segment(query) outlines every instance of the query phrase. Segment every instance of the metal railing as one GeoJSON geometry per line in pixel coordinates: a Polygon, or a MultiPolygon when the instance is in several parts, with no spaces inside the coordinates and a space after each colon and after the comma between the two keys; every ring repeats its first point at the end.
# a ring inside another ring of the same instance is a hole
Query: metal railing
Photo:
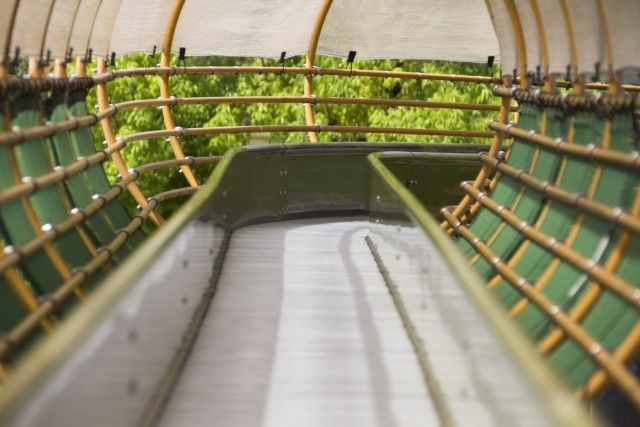
{"type": "MultiPolygon", "coordinates": [[[[51,330],[57,321],[55,315],[70,297],[84,288],[88,278],[100,271],[109,270],[114,254],[149,217],[159,226],[164,220],[157,212],[158,205],[169,198],[188,196],[201,186],[191,170],[201,165],[215,164],[219,157],[194,152],[205,157],[183,155],[179,138],[203,135],[212,135],[281,132],[357,134],[379,134],[433,136],[453,136],[474,139],[494,138],[495,133],[489,130],[439,129],[384,127],[357,125],[348,126],[299,123],[283,125],[262,124],[212,127],[174,127],[116,136],[112,123],[121,112],[145,108],[167,107],[169,112],[162,110],[165,120],[173,107],[182,106],[229,104],[299,104],[313,107],[317,105],[462,110],[491,114],[500,111],[501,105],[473,103],[439,102],[415,99],[370,99],[326,96],[234,96],[176,97],[170,95],[157,99],[136,99],[113,104],[109,102],[108,83],[129,77],[157,76],[166,78],[166,85],[174,76],[187,75],[289,74],[304,77],[321,76],[383,78],[460,82],[472,84],[492,84],[499,80],[493,77],[392,71],[327,69],[315,67],[167,67],[107,70],[105,60],[99,60],[95,76],[85,76],[86,64],[79,59],[77,76],[67,77],[62,69],[57,69],[57,77],[42,77],[34,74],[29,78],[10,76],[0,78],[0,100],[11,109],[9,98],[38,99],[97,88],[98,111],[54,122],[42,122],[21,128],[13,126],[10,117],[5,117],[5,131],[0,132],[0,149],[12,156],[26,144],[36,141],[46,145],[49,139],[101,124],[105,137],[104,148],[65,164],[52,164],[49,170],[36,176],[23,176],[17,163],[12,165],[15,182],[0,189],[0,206],[15,203],[30,204],[33,197],[48,189],[63,188],[72,179],[76,179],[94,167],[105,167],[107,162],[113,162],[121,178],[107,190],[92,196],[88,204],[71,208],[66,219],[56,223],[40,224],[36,217],[33,223],[32,237],[18,245],[6,240],[0,260],[0,275],[11,282],[12,289],[19,290],[28,315],[0,339],[0,364],[6,364],[37,329],[51,330]],[[128,192],[140,206],[130,223],[116,231],[109,242],[96,242],[97,251],[87,264],[67,266],[71,274],[49,294],[39,295],[22,270],[22,263],[46,249],[56,252],[57,240],[72,230],[84,227],[110,203],[128,192]],[[135,141],[171,138],[175,157],[130,168],[122,154],[135,141]],[[146,196],[137,184],[140,176],[172,168],[182,168],[189,187],[168,189],[152,197],[146,196]]],[[[517,107],[510,105],[507,114],[517,112],[517,107]]]]}

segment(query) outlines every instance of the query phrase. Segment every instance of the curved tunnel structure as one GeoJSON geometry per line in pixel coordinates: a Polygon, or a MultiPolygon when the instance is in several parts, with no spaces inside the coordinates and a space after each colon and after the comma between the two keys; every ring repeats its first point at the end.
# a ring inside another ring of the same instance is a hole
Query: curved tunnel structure
{"type": "Polygon", "coordinates": [[[640,281],[639,125],[640,3],[634,0],[345,1],[185,1],[6,0],[0,20],[0,122],[0,378],[0,425],[437,425],[597,425],[602,419],[615,425],[633,425],[639,419],[640,281]],[[334,109],[361,106],[471,111],[491,119],[486,130],[319,124],[314,113],[320,104],[334,109]],[[398,79],[418,85],[433,81],[467,86],[492,85],[493,100],[481,104],[435,99],[359,98],[314,92],[314,80],[324,76],[349,79],[398,79]],[[300,95],[241,96],[203,93],[196,97],[173,97],[170,85],[182,77],[238,74],[299,76],[300,95]],[[213,127],[176,122],[174,108],[232,104],[298,104],[304,108],[304,123],[254,123],[213,127]],[[501,77],[443,74],[395,70],[363,70],[353,66],[355,57],[500,63],[501,77]],[[216,156],[209,152],[185,152],[184,141],[194,137],[278,132],[300,134],[300,144],[247,145],[216,156]],[[108,91],[112,81],[156,77],[160,97],[112,103],[108,91]],[[113,123],[119,114],[155,107],[165,127],[117,135],[113,123]],[[416,143],[326,142],[324,135],[413,135],[418,139],[465,138],[466,144],[416,143]],[[124,153],[139,141],[167,141],[174,157],[139,165],[128,165],[124,153]],[[275,66],[186,65],[186,56],[281,58],[275,66]],[[146,195],[138,183],[165,169],[180,170],[185,186],[146,195]],[[155,68],[116,68],[115,56],[159,50],[160,60],[155,68]],[[347,56],[347,68],[318,68],[316,55],[347,56]],[[173,216],[164,219],[157,207],[175,197],[185,202],[173,216]],[[304,67],[287,66],[287,57],[306,54],[304,67]],[[104,171],[108,163],[120,173],[113,183],[104,171]],[[133,212],[120,201],[125,195],[139,203],[133,212]],[[103,146],[93,139],[91,126],[101,127],[103,146]],[[97,97],[95,111],[85,105],[89,91],[97,97]],[[215,164],[210,178],[200,171],[215,164]]]}

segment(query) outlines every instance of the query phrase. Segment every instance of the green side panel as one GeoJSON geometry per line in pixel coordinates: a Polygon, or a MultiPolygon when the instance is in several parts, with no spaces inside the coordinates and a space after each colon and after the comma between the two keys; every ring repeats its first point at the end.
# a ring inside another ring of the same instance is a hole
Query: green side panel
{"type": "MultiPolygon", "coordinates": [[[[624,338],[640,319],[635,309],[610,292],[605,292],[583,322],[583,327],[608,350],[612,351],[620,345],[624,338]]],[[[595,217],[587,216],[573,245],[573,249],[585,256],[597,260],[603,264],[622,234],[622,230],[613,230],[610,224],[595,217]]],[[[610,206],[619,206],[628,210],[632,203],[632,199],[638,184],[638,179],[631,171],[605,164],[593,198],[610,206]]],[[[567,340],[551,354],[550,361],[565,375],[570,386],[577,387],[585,383],[596,368],[589,355],[571,340],[567,340]]],[[[588,282],[586,276],[569,265],[562,262],[543,291],[546,295],[565,310],[570,310],[585,290],[588,282]]],[[[622,114],[614,118],[611,139],[611,148],[620,151],[630,151],[634,149],[633,137],[634,133],[633,121],[630,114],[622,114]]],[[[545,315],[531,305],[518,316],[518,322],[536,339],[542,338],[553,326],[545,315]]],[[[635,238],[618,271],[618,275],[636,286],[640,283],[640,241],[635,238]]],[[[593,143],[602,139],[602,121],[593,116],[589,118],[593,124],[590,132],[576,132],[576,142],[593,143]]],[[[586,126],[581,126],[579,130],[585,130],[586,126]]]]}
{"type": "MultiPolygon", "coordinates": [[[[43,224],[48,223],[55,224],[63,221],[68,218],[68,213],[73,206],[68,199],[63,186],[59,185],[54,185],[39,189],[29,197],[32,206],[39,220],[43,224]]],[[[51,148],[46,140],[38,138],[25,141],[15,147],[16,156],[21,175],[36,177],[52,172],[54,157],[51,148]]],[[[69,268],[86,264],[93,257],[75,228],[55,239],[54,245],[69,268]]],[[[13,124],[25,128],[41,124],[40,113],[33,101],[19,101],[14,103],[14,117],[13,124]]],[[[44,283],[39,283],[45,290],[53,290],[60,284],[48,280],[44,283]]],[[[86,282],[90,285],[100,280],[101,273],[97,273],[86,282]]]]}
{"type": "MultiPolygon", "coordinates": [[[[587,217],[584,222],[572,247],[576,251],[587,258],[598,260],[601,264],[605,262],[613,246],[618,240],[620,232],[612,233],[612,226],[604,221],[591,217],[587,217]]],[[[542,292],[564,310],[568,311],[577,302],[589,283],[587,276],[570,265],[562,262],[547,283],[542,292]]],[[[553,326],[546,315],[534,307],[530,306],[519,315],[518,320],[525,329],[537,340],[542,338],[553,326]]],[[[611,187],[613,192],[616,187],[611,187]]]]}
{"type": "MultiPolygon", "coordinates": [[[[598,340],[603,346],[611,351],[617,348],[635,325],[640,321],[640,317],[625,303],[616,297],[610,294],[603,297],[594,308],[593,312],[586,318],[583,326],[589,331],[590,335],[598,340]]],[[[595,367],[588,354],[574,344],[564,343],[551,357],[552,363],[566,373],[569,383],[573,386],[579,386],[584,384],[594,372],[595,367]]]]}
{"type": "MultiPolygon", "coordinates": [[[[80,206],[84,206],[89,203],[91,195],[103,193],[111,187],[101,165],[94,165],[84,171],[82,175],[89,198],[84,197],[79,193],[74,201],[80,206]]],[[[131,217],[118,200],[112,200],[100,212],[104,222],[108,224],[111,231],[123,228],[130,223],[131,217]]],[[[87,157],[96,152],[94,141],[90,129],[86,127],[77,129],[69,133],[73,150],[75,157],[83,156],[87,157]]],[[[79,117],[87,114],[85,99],[86,94],[79,92],[74,95],[70,95],[68,110],[68,115],[79,117]]],[[[145,234],[140,230],[136,230],[118,253],[124,257],[145,240],[145,234]]],[[[105,238],[101,234],[100,239],[105,238]]]]}
{"type": "MultiPolygon", "coordinates": [[[[83,172],[69,177],[65,180],[65,186],[74,205],[78,207],[85,207],[91,200],[91,193],[83,172]]],[[[70,140],[70,136],[66,131],[52,136],[51,140],[58,164],[65,166],[75,162],[77,157],[74,152],[70,140]]],[[[103,217],[99,212],[87,218],[85,223],[91,232],[92,236],[98,245],[102,245],[107,244],[113,235],[114,229],[103,217]]],[[[66,106],[60,102],[55,102],[52,108],[48,119],[52,122],[58,122],[63,121],[67,118],[66,111],[66,106]]]]}
{"type": "Polygon", "coordinates": [[[221,199],[217,203],[223,203],[227,207],[223,222],[236,226],[259,219],[274,220],[290,215],[303,215],[318,209],[324,211],[367,210],[369,202],[367,191],[369,187],[370,176],[366,159],[361,150],[352,150],[346,146],[343,152],[332,151],[321,155],[313,148],[292,150],[288,156],[284,156],[283,146],[274,144],[267,149],[263,147],[255,153],[250,147],[234,156],[234,167],[227,170],[221,188],[221,199]],[[327,171],[324,175],[318,174],[319,169],[327,171]]]}
{"type": "MultiPolygon", "coordinates": [[[[543,206],[544,196],[540,193],[525,186],[521,192],[521,196],[518,202],[509,207],[517,217],[531,224],[535,222],[543,206]]],[[[531,172],[533,176],[542,181],[552,182],[556,176],[561,158],[556,152],[541,147],[538,151],[538,158],[531,172]]],[[[523,241],[521,234],[511,226],[503,228],[496,237],[489,245],[493,252],[502,259],[508,259],[523,241]]],[[[553,137],[565,136],[566,131],[566,120],[559,112],[550,109],[547,113],[546,135],[553,137]]],[[[480,274],[487,280],[495,274],[493,269],[486,261],[476,263],[475,265],[480,274]]],[[[496,221],[503,221],[496,216],[496,221]]]]}
{"type": "Polygon", "coordinates": [[[27,314],[27,312],[2,276],[0,276],[0,335],[1,335],[9,331],[27,314]]]}
{"type": "MultiPolygon", "coordinates": [[[[0,230],[5,241],[15,246],[21,245],[34,238],[35,233],[27,217],[27,213],[20,199],[0,205],[0,230]]],[[[62,283],[62,278],[56,271],[48,256],[42,251],[38,251],[20,263],[22,268],[37,293],[42,295],[53,287],[49,285],[62,283]]],[[[5,189],[13,186],[15,182],[12,172],[10,158],[10,149],[5,145],[0,145],[0,189],[5,189]]],[[[3,124],[7,118],[3,115],[4,107],[0,113],[0,120],[3,124]]]]}
{"type": "MultiPolygon", "coordinates": [[[[574,157],[566,157],[564,171],[557,184],[560,188],[573,193],[586,193],[591,186],[596,164],[585,159],[574,157]]],[[[548,208],[539,227],[540,231],[561,241],[565,240],[579,214],[578,210],[561,203],[550,200],[548,208]]],[[[519,262],[513,267],[517,273],[535,283],[546,269],[554,258],[547,250],[532,244],[527,247],[519,262]]],[[[597,141],[592,128],[592,123],[598,123],[593,114],[578,113],[575,117],[575,128],[574,141],[583,145],[597,141]]],[[[509,308],[520,299],[520,295],[507,281],[502,281],[495,289],[497,295],[509,308]]]]}
{"type": "MultiPolygon", "coordinates": [[[[530,171],[533,157],[537,150],[537,148],[526,140],[515,138],[511,149],[509,155],[507,163],[515,168],[530,171]]],[[[522,187],[518,181],[508,176],[503,175],[492,192],[492,199],[501,205],[506,206],[511,206],[517,194],[521,191],[522,187]]],[[[481,209],[472,220],[470,224],[470,228],[480,239],[485,239],[492,235],[496,230],[501,220],[491,214],[485,209],[481,209]]],[[[524,129],[535,129],[539,130],[541,114],[540,110],[535,106],[527,104],[521,105],[520,126],[524,129]]],[[[464,239],[458,237],[457,241],[458,247],[469,257],[476,253],[471,244],[464,239]]]]}
{"type": "MultiPolygon", "coordinates": [[[[451,169],[442,165],[454,165],[478,166],[473,158],[478,148],[459,145],[419,144],[379,144],[342,143],[338,144],[308,144],[294,145],[272,144],[265,146],[247,146],[233,156],[233,167],[226,170],[220,186],[220,193],[215,203],[225,206],[224,217],[215,219],[234,228],[256,220],[276,220],[289,216],[332,214],[350,212],[363,214],[371,209],[369,193],[371,184],[370,166],[366,156],[372,152],[393,151],[393,155],[383,158],[384,164],[402,162],[419,163],[423,169],[420,175],[427,185],[429,175],[436,188],[453,189],[458,170],[452,174],[451,169]],[[452,181],[441,185],[437,180],[452,181]],[[434,175],[430,173],[441,167],[440,171],[434,175]],[[419,153],[424,153],[427,158],[421,159],[419,153]],[[462,160],[460,155],[469,157],[462,160]]],[[[439,200],[447,200],[451,193],[447,190],[436,195],[439,200]]]]}
{"type": "Polygon", "coordinates": [[[252,215],[249,213],[254,205],[262,207],[255,212],[256,217],[266,218],[283,216],[284,212],[286,195],[279,189],[276,196],[271,188],[278,187],[283,188],[282,184],[284,169],[280,155],[274,151],[257,156],[241,155],[237,157],[238,167],[228,169],[224,182],[233,183],[225,187],[222,196],[229,209],[225,221],[241,224],[250,219],[252,215]]]}
{"type": "MultiPolygon", "coordinates": [[[[632,171],[607,164],[603,164],[600,178],[594,194],[594,199],[609,206],[618,206],[628,211],[631,206],[635,189],[639,182],[638,177],[632,171]]],[[[620,237],[621,232],[613,230],[611,224],[597,217],[587,216],[572,246],[573,250],[588,258],[596,260],[603,264],[620,237]]],[[[588,281],[586,276],[566,263],[562,263],[553,275],[543,291],[548,297],[565,310],[570,310],[587,287],[588,281]]],[[[613,121],[611,146],[617,150],[629,152],[634,149],[633,140],[633,122],[629,114],[616,116],[613,121]]],[[[521,325],[537,340],[542,338],[554,325],[549,321],[547,316],[534,307],[530,306],[517,318],[521,325]]],[[[604,121],[593,115],[582,114],[585,120],[590,122],[591,133],[586,131],[587,126],[576,128],[576,142],[593,143],[602,139],[604,121]]]]}
{"type": "MultiPolygon", "coordinates": [[[[87,205],[92,201],[91,196],[96,193],[91,191],[92,187],[87,175],[86,171],[68,177],[65,181],[65,186],[69,196],[74,206],[79,207],[83,207],[87,205]]],[[[85,224],[97,246],[107,245],[114,236],[115,228],[108,220],[102,208],[100,211],[90,216],[86,219],[85,224]]],[[[58,164],[66,166],[76,161],[78,157],[71,142],[70,134],[67,132],[61,132],[51,138],[52,146],[54,150],[58,164]]],[[[67,111],[66,106],[62,97],[58,97],[52,101],[50,109],[49,120],[52,122],[59,122],[67,119],[67,111]]]]}
{"type": "MultiPolygon", "coordinates": [[[[519,202],[513,211],[516,216],[530,224],[534,223],[542,207],[544,199],[542,194],[529,188],[525,188],[519,202]]],[[[489,245],[493,252],[498,256],[504,259],[508,259],[521,243],[523,239],[522,235],[510,225],[502,229],[494,240],[489,245]]],[[[542,148],[539,153],[539,159],[534,170],[534,174],[538,179],[551,181],[556,172],[560,159],[556,154],[542,148]]],[[[478,263],[476,266],[482,276],[488,279],[494,275],[493,269],[486,263],[478,263]]]]}
{"type": "MultiPolygon", "coordinates": [[[[16,296],[2,276],[0,274],[0,314],[0,335],[1,335],[7,332],[21,320],[27,313],[16,296]]],[[[0,131],[4,131],[4,112],[2,108],[0,108],[0,131]]],[[[4,149],[0,148],[0,158],[2,158],[2,153],[6,154],[4,149]]],[[[5,167],[4,163],[0,160],[0,168],[5,167]]],[[[0,186],[2,186],[2,180],[0,177],[0,186]]],[[[4,175],[0,170],[0,176],[4,175]]],[[[2,207],[0,207],[0,212],[2,211],[2,207]]]]}
{"type": "Polygon", "coordinates": [[[461,182],[474,179],[481,165],[480,160],[472,159],[454,162],[450,160],[442,163],[433,158],[423,159],[417,155],[402,160],[390,159],[383,159],[384,164],[413,194],[432,215],[437,218],[440,214],[440,209],[444,206],[449,206],[459,202],[465,194],[459,184],[461,182]]]}
{"type": "MultiPolygon", "coordinates": [[[[640,320],[640,316],[634,308],[609,291],[605,291],[583,322],[583,326],[588,333],[610,351],[614,351],[622,342],[626,336],[640,320]]],[[[638,184],[637,178],[632,172],[609,166],[603,168],[601,181],[594,198],[611,206],[620,206],[628,209],[632,202],[631,198],[638,184]]],[[[576,387],[584,384],[594,372],[595,367],[588,354],[571,341],[567,341],[557,348],[550,357],[553,364],[566,375],[570,385],[576,387]]],[[[634,150],[633,138],[634,130],[631,114],[622,114],[615,117],[613,121],[611,144],[614,149],[622,151],[634,150]]],[[[640,240],[636,237],[625,255],[617,273],[622,278],[638,287],[640,283],[640,240]]],[[[601,259],[606,259],[606,256],[622,234],[621,229],[611,234],[611,227],[601,221],[595,229],[600,232],[599,236],[591,236],[592,240],[600,240],[600,252],[603,245],[608,246],[601,259]]],[[[561,294],[559,300],[567,310],[576,300],[561,294]]],[[[593,241],[576,241],[576,250],[583,251],[583,242],[593,246],[593,241]]]]}
{"type": "MultiPolygon", "coordinates": [[[[590,335],[601,343],[606,348],[612,351],[618,347],[628,333],[640,320],[640,316],[633,307],[610,292],[605,292],[584,320],[583,325],[590,335]]],[[[562,345],[552,354],[551,359],[556,366],[568,375],[568,381],[575,386],[583,384],[593,372],[593,367],[587,354],[572,343],[567,342],[562,345]]],[[[635,238],[630,247],[623,262],[618,271],[619,276],[639,287],[640,283],[640,239],[635,238]]]]}
{"type": "MultiPolygon", "coordinates": [[[[470,222],[469,227],[476,235],[482,239],[487,238],[495,233],[501,220],[484,208],[482,208],[470,222]]],[[[511,205],[516,196],[521,190],[521,186],[518,181],[508,176],[502,176],[495,189],[493,194],[498,195],[502,201],[494,200],[504,206],[511,205]]],[[[473,246],[463,238],[457,238],[457,246],[463,251],[467,257],[472,257],[475,253],[473,246]]]]}

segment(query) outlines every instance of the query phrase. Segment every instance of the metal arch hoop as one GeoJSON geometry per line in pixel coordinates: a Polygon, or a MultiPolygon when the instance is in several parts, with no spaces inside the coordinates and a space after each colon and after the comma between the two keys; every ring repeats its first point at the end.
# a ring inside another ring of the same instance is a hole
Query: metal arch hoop
{"type": "MultiPolygon", "coordinates": [[[[321,33],[323,27],[330,8],[334,0],[324,0],[316,19],[312,33],[310,38],[305,67],[312,70],[314,66],[317,47],[321,33]]],[[[315,123],[315,119],[313,105],[305,104],[305,114],[306,124],[312,127],[315,123]]],[[[313,78],[312,74],[305,75],[304,84],[304,96],[312,96],[313,92],[313,78]]],[[[310,142],[318,142],[317,132],[311,131],[308,134],[310,142]]]]}
{"type": "MultiPolygon", "coordinates": [[[[161,67],[169,67],[171,51],[174,36],[177,25],[185,0],[176,0],[173,10],[167,22],[164,37],[161,55],[161,67]]],[[[170,99],[169,74],[159,76],[160,95],[161,99],[170,99]]],[[[176,127],[170,106],[166,105],[161,107],[166,130],[171,130],[176,127]]],[[[184,159],[185,155],[176,136],[172,136],[168,138],[176,159],[184,159]]],[[[198,181],[193,173],[192,169],[187,165],[182,165],[181,169],[190,186],[195,187],[199,186],[198,181]]]]}

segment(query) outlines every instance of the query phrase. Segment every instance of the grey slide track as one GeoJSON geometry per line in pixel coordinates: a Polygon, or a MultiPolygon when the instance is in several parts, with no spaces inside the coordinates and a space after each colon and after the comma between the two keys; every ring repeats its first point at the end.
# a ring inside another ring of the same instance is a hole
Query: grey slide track
{"type": "Polygon", "coordinates": [[[186,365],[160,420],[160,426],[390,426],[437,425],[438,421],[417,360],[394,304],[365,240],[369,230],[367,218],[323,218],[270,223],[241,228],[232,235],[215,295],[186,365]]]}

